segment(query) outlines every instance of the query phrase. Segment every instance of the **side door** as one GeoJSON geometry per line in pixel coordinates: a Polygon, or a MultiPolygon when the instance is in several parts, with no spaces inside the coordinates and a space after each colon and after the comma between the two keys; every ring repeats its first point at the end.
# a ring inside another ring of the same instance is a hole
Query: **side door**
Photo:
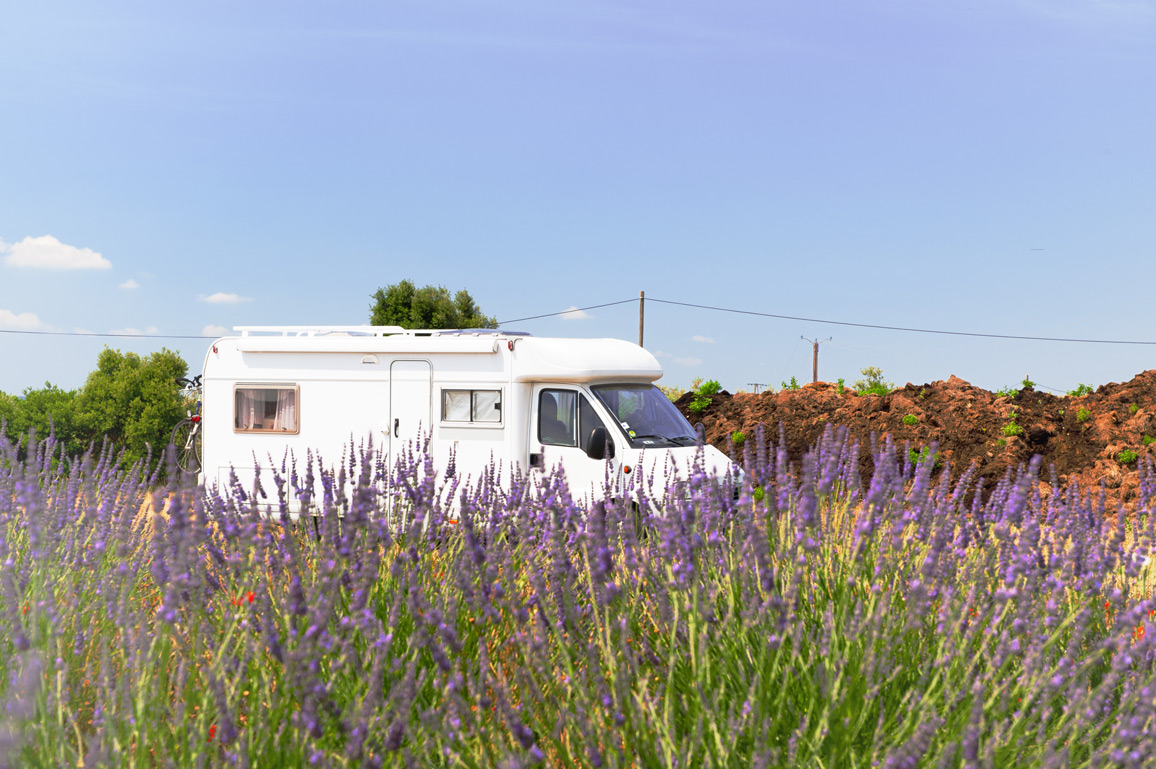
{"type": "Polygon", "coordinates": [[[389,415],[387,429],[388,467],[392,470],[395,461],[411,442],[420,450],[419,439],[427,438],[431,433],[431,399],[432,387],[430,362],[422,360],[399,360],[390,363],[389,415]]]}
{"type": "MultiPolygon", "coordinates": [[[[586,395],[578,388],[561,385],[535,385],[533,392],[530,444],[530,471],[540,480],[543,474],[552,472],[560,465],[564,470],[572,497],[589,503],[602,497],[606,479],[606,460],[591,458],[586,451],[593,431],[599,427],[606,429],[605,423],[586,395]]],[[[617,478],[617,462],[612,458],[612,480],[617,478]]],[[[613,441],[613,436],[607,432],[608,440],[613,441]]]]}

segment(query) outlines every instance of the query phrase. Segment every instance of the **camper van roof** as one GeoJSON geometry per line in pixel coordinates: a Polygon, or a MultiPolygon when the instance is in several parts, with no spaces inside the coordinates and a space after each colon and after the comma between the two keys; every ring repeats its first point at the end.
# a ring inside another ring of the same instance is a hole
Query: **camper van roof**
{"type": "Polygon", "coordinates": [[[528,332],[493,329],[407,329],[399,326],[339,325],[279,325],[275,326],[235,326],[234,330],[244,337],[260,335],[272,335],[302,337],[333,336],[432,336],[455,335],[531,336],[528,332]]]}

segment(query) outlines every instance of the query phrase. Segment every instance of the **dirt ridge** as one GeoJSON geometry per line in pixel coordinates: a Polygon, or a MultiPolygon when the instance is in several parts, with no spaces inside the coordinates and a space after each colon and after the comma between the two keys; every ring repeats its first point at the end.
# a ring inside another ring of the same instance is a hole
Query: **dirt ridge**
{"type": "Polygon", "coordinates": [[[690,412],[692,393],[684,394],[675,404],[692,424],[703,423],[707,441],[727,452],[735,430],[751,438],[761,424],[768,440],[777,442],[781,423],[791,459],[799,459],[813,446],[828,425],[842,426],[866,449],[873,433],[878,440],[889,434],[898,445],[917,451],[935,442],[955,478],[973,462],[988,489],[1005,476],[1008,468],[1026,464],[1037,454],[1042,457],[1041,481],[1049,482],[1053,466],[1061,487],[1076,479],[1082,488],[1098,490],[1102,482],[1111,502],[1130,502],[1138,498],[1141,458],[1149,456],[1156,441],[1156,369],[1141,372],[1128,382],[1104,384],[1084,396],[1058,396],[1028,387],[1010,396],[976,387],[956,376],[920,385],[910,383],[886,395],[859,395],[829,382],[809,383],[796,390],[769,391],[758,394],[719,392],[701,413],[690,412]],[[1132,451],[1137,458],[1129,463],[1127,453],[1132,451]]]}

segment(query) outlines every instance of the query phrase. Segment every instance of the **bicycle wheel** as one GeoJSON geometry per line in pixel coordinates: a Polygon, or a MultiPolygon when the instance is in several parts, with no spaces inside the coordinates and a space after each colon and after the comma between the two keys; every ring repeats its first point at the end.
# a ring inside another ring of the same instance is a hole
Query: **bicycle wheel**
{"type": "Polygon", "coordinates": [[[200,423],[197,423],[194,430],[193,445],[194,451],[195,453],[196,465],[198,471],[203,467],[202,456],[202,437],[203,433],[200,429],[200,423]]]}
{"type": "Polygon", "coordinates": [[[171,441],[175,447],[178,467],[184,472],[197,472],[200,468],[200,437],[196,423],[189,419],[185,419],[178,423],[172,432],[171,441]]]}

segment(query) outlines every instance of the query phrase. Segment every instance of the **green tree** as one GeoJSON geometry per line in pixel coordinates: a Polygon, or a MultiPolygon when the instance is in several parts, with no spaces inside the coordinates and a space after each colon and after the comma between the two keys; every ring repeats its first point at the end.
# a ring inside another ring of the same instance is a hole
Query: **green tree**
{"type": "Polygon", "coordinates": [[[5,423],[7,436],[15,443],[23,439],[34,430],[38,440],[53,434],[64,444],[67,453],[71,455],[81,453],[86,446],[84,439],[77,431],[74,424],[76,390],[65,391],[47,382],[42,389],[27,388],[20,398],[0,393],[0,420],[5,423]]]}
{"type": "Polygon", "coordinates": [[[175,379],[185,376],[188,366],[177,353],[164,348],[143,358],[135,353],[123,353],[106,347],[99,355],[97,369],[89,375],[75,402],[74,423],[81,434],[99,445],[106,438],[125,452],[125,460],[131,463],[151,455],[154,462],[160,458],[174,426],[185,414],[175,379]]]}
{"type": "Polygon", "coordinates": [[[373,302],[370,307],[370,324],[375,325],[394,325],[412,329],[498,328],[494,317],[484,315],[468,292],[460,289],[452,298],[444,286],[425,286],[419,289],[409,280],[402,281],[377,290],[372,296],[373,302]]]}

